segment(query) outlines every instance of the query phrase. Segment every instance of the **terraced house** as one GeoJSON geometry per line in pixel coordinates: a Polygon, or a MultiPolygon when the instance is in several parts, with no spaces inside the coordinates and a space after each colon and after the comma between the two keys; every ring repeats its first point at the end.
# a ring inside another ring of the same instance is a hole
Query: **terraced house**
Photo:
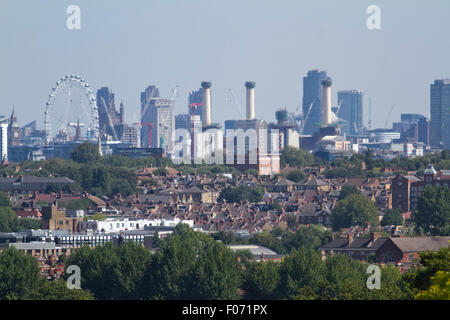
{"type": "Polygon", "coordinates": [[[0,191],[5,192],[16,192],[20,193],[27,192],[46,192],[50,186],[54,186],[60,189],[66,186],[76,182],[66,177],[48,177],[26,176],[17,176],[19,177],[3,178],[5,177],[0,178],[0,191]]]}

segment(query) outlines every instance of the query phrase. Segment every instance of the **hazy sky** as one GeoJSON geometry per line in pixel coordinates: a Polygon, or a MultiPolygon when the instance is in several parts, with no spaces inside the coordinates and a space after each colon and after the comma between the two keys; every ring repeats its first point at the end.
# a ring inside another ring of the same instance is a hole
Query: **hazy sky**
{"type": "Polygon", "coordinates": [[[116,107],[123,100],[128,121],[133,121],[132,112],[139,114],[139,94],[149,85],[157,85],[163,97],[170,97],[172,88],[179,85],[179,93],[176,104],[176,113],[186,113],[188,92],[199,88],[202,80],[212,80],[212,120],[223,124],[223,120],[240,118],[230,101],[229,88],[235,92],[244,114],[245,100],[244,82],[248,80],[256,81],[255,101],[257,118],[273,121],[276,109],[286,106],[289,111],[295,111],[301,103],[302,77],[311,69],[325,69],[333,79],[332,104],[336,104],[338,90],[359,89],[365,92],[364,123],[368,120],[368,97],[372,99],[373,126],[383,127],[390,107],[396,105],[390,121],[399,121],[400,113],[413,112],[429,115],[429,86],[436,78],[450,78],[450,43],[448,39],[450,28],[450,0],[417,1],[382,0],[316,0],[312,1],[290,0],[124,0],[42,0],[38,1],[0,0],[0,114],[9,115],[14,104],[21,125],[36,119],[39,127],[43,127],[45,103],[51,89],[60,77],[67,74],[77,74],[85,78],[95,91],[102,86],[111,86],[116,96],[116,107]],[[369,31],[366,26],[366,8],[373,3],[381,7],[381,30],[369,31]],[[81,7],[81,30],[69,30],[66,26],[67,14],[66,9],[71,3],[81,7]]]}

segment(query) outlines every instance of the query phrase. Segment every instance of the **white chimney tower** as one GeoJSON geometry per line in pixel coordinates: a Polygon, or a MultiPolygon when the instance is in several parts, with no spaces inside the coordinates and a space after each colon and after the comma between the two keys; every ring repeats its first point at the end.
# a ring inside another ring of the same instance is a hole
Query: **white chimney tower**
{"type": "Polygon", "coordinates": [[[322,87],[322,95],[321,116],[321,124],[323,127],[327,126],[331,124],[331,90],[332,82],[331,78],[327,78],[327,79],[322,81],[321,83],[322,87]]]}
{"type": "Polygon", "coordinates": [[[246,120],[251,120],[255,119],[255,109],[254,94],[255,82],[251,82],[247,81],[246,83],[245,81],[246,93],[246,120]]]}
{"type": "Polygon", "coordinates": [[[202,91],[202,122],[203,126],[209,126],[211,123],[211,95],[210,91],[211,83],[210,81],[203,81],[202,83],[201,81],[202,91]]]}

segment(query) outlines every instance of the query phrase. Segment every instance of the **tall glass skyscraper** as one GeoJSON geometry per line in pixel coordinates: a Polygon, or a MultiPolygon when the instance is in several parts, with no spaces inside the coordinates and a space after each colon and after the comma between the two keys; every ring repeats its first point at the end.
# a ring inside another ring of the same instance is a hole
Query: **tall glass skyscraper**
{"type": "Polygon", "coordinates": [[[338,106],[339,110],[337,116],[343,120],[347,122],[345,133],[348,134],[358,134],[363,127],[363,92],[358,90],[348,90],[346,91],[338,91],[338,106]]]}
{"type": "Polygon", "coordinates": [[[321,81],[327,79],[327,75],[326,71],[312,70],[308,72],[307,76],[303,78],[303,99],[302,103],[303,119],[303,134],[308,134],[310,135],[317,131],[321,126],[321,108],[322,90],[321,81]]]}
{"type": "Polygon", "coordinates": [[[430,91],[430,111],[431,115],[430,138],[430,143],[432,147],[450,149],[450,79],[445,80],[435,80],[434,84],[431,84],[430,91]]]}

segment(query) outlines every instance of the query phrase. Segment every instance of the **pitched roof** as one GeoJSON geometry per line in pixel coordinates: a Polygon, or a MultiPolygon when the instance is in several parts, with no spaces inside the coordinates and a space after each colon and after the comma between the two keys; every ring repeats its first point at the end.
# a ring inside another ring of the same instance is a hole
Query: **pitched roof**
{"type": "Polygon", "coordinates": [[[0,178],[0,183],[53,183],[74,183],[74,181],[66,177],[48,177],[28,176],[17,176],[19,177],[8,178],[4,178],[4,177],[0,178]]]}
{"type": "Polygon", "coordinates": [[[97,197],[92,195],[88,195],[87,198],[92,201],[95,205],[100,206],[106,206],[106,202],[101,199],[97,197]]]}
{"type": "Polygon", "coordinates": [[[449,246],[450,237],[411,237],[409,238],[391,238],[391,241],[403,252],[410,252],[431,251],[437,251],[441,248],[448,248],[449,246]]]}

